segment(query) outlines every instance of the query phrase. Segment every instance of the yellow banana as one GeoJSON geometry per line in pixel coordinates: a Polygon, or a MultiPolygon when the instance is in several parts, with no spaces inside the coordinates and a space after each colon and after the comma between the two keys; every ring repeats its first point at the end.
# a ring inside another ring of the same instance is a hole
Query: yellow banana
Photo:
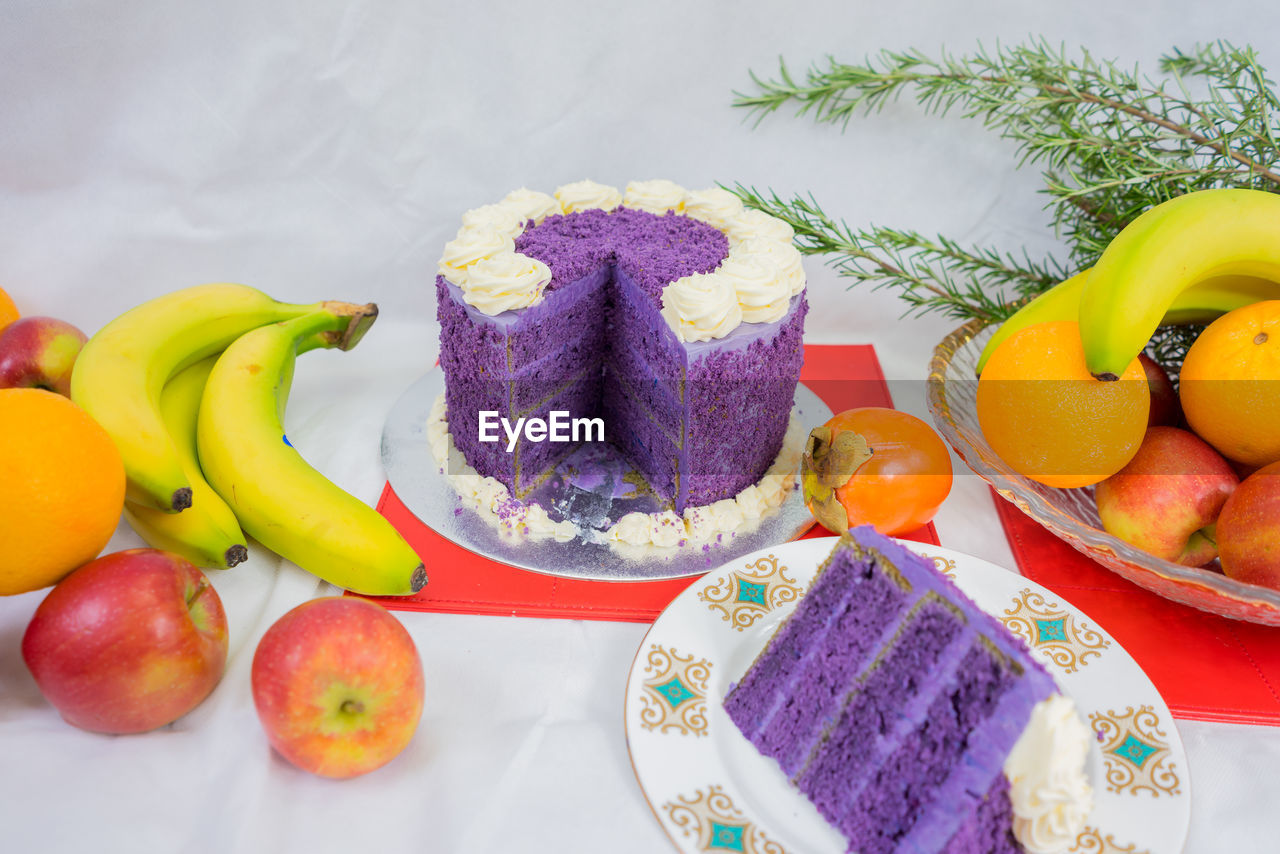
{"type": "Polygon", "coordinates": [[[1214,189],[1182,195],[1149,209],[1121,231],[1104,251],[1086,281],[1080,295],[1079,320],[1087,367],[1100,379],[1114,379],[1145,346],[1179,293],[1207,279],[1236,275],[1280,283],[1280,195],[1258,190],[1214,189]]]}
{"type": "MultiPolygon", "coordinates": [[[[1210,322],[1222,314],[1259,301],[1280,298],[1280,282],[1248,276],[1228,275],[1213,277],[1196,283],[1175,294],[1159,321],[1160,326],[1210,322]]],[[[987,360],[996,347],[1015,332],[1035,323],[1080,319],[1080,299],[1092,268],[1087,268],[1058,285],[1038,295],[1007,319],[986,344],[978,360],[975,372],[980,374],[987,360]]]]}
{"type": "Polygon", "coordinates": [[[163,388],[159,402],[159,412],[178,453],[192,491],[192,506],[179,513],[169,513],[127,500],[124,506],[124,515],[136,532],[151,546],[179,554],[198,566],[224,568],[235,566],[248,558],[246,539],[232,510],[206,481],[199,465],[196,446],[197,415],[206,380],[217,358],[216,354],[197,362],[177,373],[163,388]]]}
{"type": "Polygon", "coordinates": [[[297,351],[315,346],[342,346],[336,339],[353,328],[350,347],[376,315],[374,307],[351,306],[346,314],[332,306],[327,310],[252,330],[229,345],[209,375],[200,409],[197,436],[200,461],[208,480],[233,509],[247,533],[272,550],[330,583],[367,595],[404,595],[418,591],[427,581],[421,559],[386,520],[371,507],[338,487],[305,461],[284,436],[282,412],[297,351]]]}
{"type": "Polygon", "coordinates": [[[1005,320],[985,346],[977,362],[975,373],[980,374],[992,352],[1006,339],[1023,328],[1038,323],[1068,320],[1076,320],[1078,316],[1079,295],[1090,269],[1086,269],[1038,295],[1005,320]]]}
{"type": "Polygon", "coordinates": [[[101,424],[118,446],[126,469],[128,498],[135,503],[168,512],[182,511],[191,504],[191,486],[159,411],[160,391],[172,376],[187,366],[221,350],[250,328],[315,311],[323,304],[300,305],[278,302],[258,290],[239,284],[219,283],[185,288],[143,303],[115,318],[89,339],[77,358],[72,375],[71,398],[101,424]]]}

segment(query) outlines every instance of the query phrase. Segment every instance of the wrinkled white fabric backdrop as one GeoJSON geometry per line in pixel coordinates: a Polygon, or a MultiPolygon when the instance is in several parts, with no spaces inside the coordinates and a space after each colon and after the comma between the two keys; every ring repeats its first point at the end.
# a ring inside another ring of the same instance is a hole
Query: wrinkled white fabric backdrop
{"type": "MultiPolygon", "coordinates": [[[[523,185],[544,190],[584,177],[620,185],[633,178],[668,177],[690,187],[738,181],[787,193],[813,191],[828,210],[853,224],[884,223],[1040,255],[1060,246],[1048,227],[1035,170],[1014,170],[1014,149],[973,122],[924,116],[908,99],[841,130],[778,114],[755,129],[730,104],[733,89],[750,89],[749,69],[772,76],[781,55],[797,71],[829,54],[854,61],[883,48],[966,51],[1037,35],[1153,72],[1161,52],[1217,38],[1258,45],[1273,69],[1280,68],[1280,20],[1260,1],[1018,3],[836,2],[444,4],[387,0],[231,0],[218,4],[9,0],[0,7],[0,283],[28,314],[57,315],[91,332],[132,304],[182,286],[216,279],[252,283],[283,299],[377,301],[379,324],[355,352],[311,354],[298,369],[288,433],[311,460],[343,486],[373,503],[382,484],[377,448],[388,407],[433,361],[436,343],[430,276],[461,212],[523,185]]],[[[19,656],[20,637],[41,593],[0,600],[0,833],[5,851],[226,851],[655,852],[669,849],[631,771],[621,724],[622,688],[645,625],[404,613],[423,658],[429,694],[421,727],[406,754],[378,773],[342,784],[307,777],[270,754],[249,698],[249,662],[258,637],[286,609],[332,589],[258,550],[247,564],[212,578],[228,609],[233,641],[227,674],[211,699],[172,727],[144,736],[109,738],[73,730],[41,699],[19,656]]],[[[1191,765],[1193,812],[1188,853],[1274,851],[1280,790],[1280,733],[1273,729],[1180,722],[1191,765]]],[[[902,407],[926,418],[921,385],[930,348],[953,324],[935,317],[894,323],[902,309],[890,293],[848,292],[830,271],[810,261],[810,342],[874,342],[902,407]]],[[[964,475],[936,521],[944,545],[1013,565],[983,483],[964,475]]],[[[141,544],[123,525],[109,549],[141,544]]]]}

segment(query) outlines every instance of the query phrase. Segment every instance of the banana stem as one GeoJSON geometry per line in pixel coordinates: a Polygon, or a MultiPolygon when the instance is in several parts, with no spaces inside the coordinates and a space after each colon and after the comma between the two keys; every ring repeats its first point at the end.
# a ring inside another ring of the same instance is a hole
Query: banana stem
{"type": "Polygon", "coordinates": [[[356,346],[378,316],[377,304],[371,303],[361,305],[337,301],[326,301],[321,304],[323,310],[337,317],[345,317],[348,321],[345,329],[327,333],[333,339],[333,343],[326,345],[346,351],[356,346]]]}

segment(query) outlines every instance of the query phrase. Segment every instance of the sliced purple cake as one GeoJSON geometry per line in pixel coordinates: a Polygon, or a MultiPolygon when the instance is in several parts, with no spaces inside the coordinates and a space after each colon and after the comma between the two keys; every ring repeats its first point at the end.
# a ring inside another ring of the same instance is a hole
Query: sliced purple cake
{"type": "MultiPolygon", "coordinates": [[[[971,852],[979,854],[1044,850],[1045,825],[1057,823],[1055,844],[1073,841],[1092,800],[1082,769],[1089,735],[1072,710],[1052,730],[1068,732],[1057,743],[1072,743],[1066,775],[1056,773],[1068,790],[1052,816],[1015,817],[1005,761],[1033,722],[1036,730],[1049,718],[1064,716],[1052,677],[999,621],[982,611],[929,561],[865,526],[843,536],[794,610],[723,702],[726,713],[757,750],[777,761],[785,775],[847,839],[850,852],[971,852]]],[[[1031,763],[1048,769],[1047,756],[1031,763]]]]}
{"type": "Polygon", "coordinates": [[[557,410],[565,420],[599,418],[606,438],[623,453],[657,495],[677,511],[734,496],[766,473],[782,445],[802,361],[802,332],[807,307],[802,269],[786,223],[744,211],[735,196],[722,190],[689,192],[668,181],[632,182],[625,197],[612,188],[586,181],[558,188],[555,197],[520,189],[499,203],[467,212],[457,238],[446,246],[436,286],[449,431],[469,466],[498,479],[518,497],[529,493],[574,446],[522,433],[509,441],[502,428],[483,430],[482,416],[491,425],[551,417],[557,410]]]}

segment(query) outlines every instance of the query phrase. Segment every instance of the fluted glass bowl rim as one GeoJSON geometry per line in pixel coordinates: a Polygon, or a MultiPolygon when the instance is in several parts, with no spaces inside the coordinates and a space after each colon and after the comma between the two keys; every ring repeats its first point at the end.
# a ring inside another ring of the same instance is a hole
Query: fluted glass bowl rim
{"type": "MultiPolygon", "coordinates": [[[[930,363],[927,386],[927,404],[937,429],[967,466],[1005,499],[1057,537],[1110,570],[1132,582],[1173,601],[1230,618],[1269,625],[1280,625],[1280,591],[1231,579],[1212,569],[1185,566],[1155,557],[1114,537],[1071,512],[1065,493],[1077,493],[1076,500],[1092,499],[1092,487],[1073,490],[1052,489],[1038,484],[1008,468],[976,430],[965,430],[957,423],[948,394],[960,380],[955,376],[957,356],[974,358],[996,327],[975,319],[954,330],[935,347],[930,363]]],[[[977,377],[965,377],[975,383],[977,377]]]]}

